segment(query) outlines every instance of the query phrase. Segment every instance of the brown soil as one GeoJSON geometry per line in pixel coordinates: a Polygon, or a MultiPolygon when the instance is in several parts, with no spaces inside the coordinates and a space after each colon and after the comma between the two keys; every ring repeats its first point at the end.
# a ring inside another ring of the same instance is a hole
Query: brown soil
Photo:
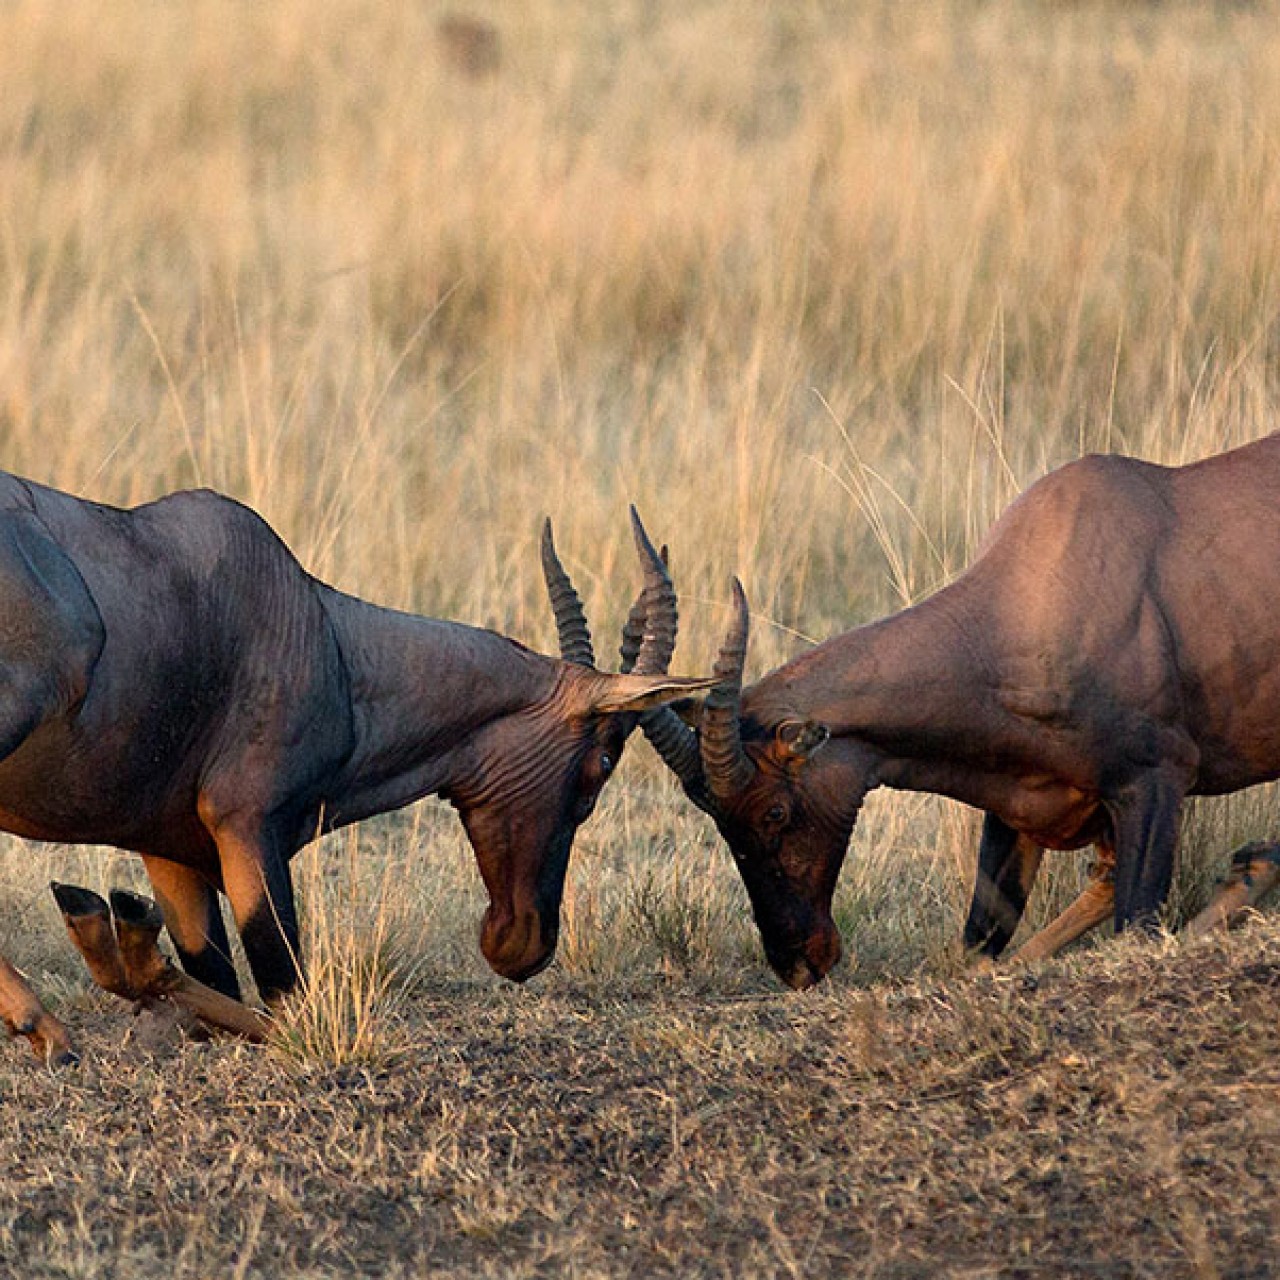
{"type": "Polygon", "coordinates": [[[660,983],[625,992],[556,980],[524,991],[471,984],[430,992],[409,1005],[404,1048],[365,1068],[298,1062],[282,1049],[127,1038],[128,1012],[105,1002],[67,1014],[87,1055],[78,1070],[49,1075],[13,1044],[0,1057],[0,1272],[16,1275],[722,1276],[1275,1276],[1280,1223],[1280,919],[1272,916],[1231,937],[1191,946],[1114,941],[1033,975],[987,975],[863,990],[845,984],[805,997],[769,992],[731,996],[660,983]]]}

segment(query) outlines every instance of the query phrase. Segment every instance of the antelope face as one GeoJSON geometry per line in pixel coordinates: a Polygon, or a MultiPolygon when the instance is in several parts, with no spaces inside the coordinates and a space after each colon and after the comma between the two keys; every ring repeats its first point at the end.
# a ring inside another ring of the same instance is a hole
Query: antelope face
{"type": "Polygon", "coordinates": [[[502,976],[521,983],[541,971],[553,958],[559,931],[559,915],[571,846],[578,829],[590,816],[606,783],[615,770],[639,713],[712,685],[715,681],[668,677],[665,673],[676,642],[676,597],[663,560],[656,552],[632,510],[633,531],[645,578],[645,590],[633,607],[622,634],[622,674],[596,671],[589,632],[580,602],[555,553],[548,521],[542,547],[543,565],[563,653],[550,692],[543,700],[499,719],[475,734],[460,780],[450,787],[449,798],[461,814],[491,900],[481,926],[481,949],[491,967],[502,976]]]}
{"type": "Polygon", "coordinates": [[[516,716],[490,730],[473,786],[462,788],[453,798],[473,846],[490,901],[481,924],[480,949],[495,972],[517,983],[534,976],[551,963],[558,938],[560,907],[572,843],[579,827],[589,818],[625,747],[626,727],[620,715],[558,722],[546,713],[516,716]]]}
{"type": "Polygon", "coordinates": [[[684,709],[696,725],[696,732],[670,712],[647,718],[644,731],[682,783],[687,795],[714,819],[743,878],[769,963],[786,985],[802,990],[820,981],[840,959],[841,943],[831,912],[833,894],[860,804],[873,779],[874,756],[854,739],[832,739],[825,724],[798,715],[759,717],[743,706],[742,683],[749,619],[745,596],[735,580],[735,618],[716,665],[717,683],[700,708],[684,709]]]}
{"type": "Polygon", "coordinates": [[[769,964],[787,986],[799,990],[815,985],[836,965],[843,948],[832,914],[833,896],[865,785],[857,766],[836,743],[827,748],[827,733],[820,725],[786,720],[764,739],[753,742],[751,725],[745,725],[743,758],[751,767],[751,777],[714,798],[710,812],[727,843],[745,885],[769,964]],[[823,746],[821,756],[809,757],[823,746]]]}

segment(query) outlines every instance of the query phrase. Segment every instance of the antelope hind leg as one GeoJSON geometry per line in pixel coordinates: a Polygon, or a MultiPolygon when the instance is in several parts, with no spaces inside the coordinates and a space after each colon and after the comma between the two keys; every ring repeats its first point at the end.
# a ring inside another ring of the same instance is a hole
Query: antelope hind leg
{"type": "Polygon", "coordinates": [[[1099,857],[1091,871],[1090,882],[1073,903],[1057,917],[1020,947],[1008,963],[1025,964],[1046,959],[1113,916],[1115,902],[1114,857],[1108,849],[1099,848],[1099,857]]]}
{"type": "Polygon", "coordinates": [[[0,955],[0,1018],[13,1035],[23,1035],[28,1039],[36,1056],[52,1066],[72,1065],[78,1060],[67,1032],[59,1020],[45,1009],[27,982],[8,960],[0,955]]]}
{"type": "Polygon", "coordinates": [[[268,1017],[196,980],[172,964],[159,950],[157,943],[163,925],[160,910],[153,901],[128,891],[116,890],[111,893],[111,906],[120,953],[129,984],[147,1004],[163,1001],[187,1011],[209,1025],[259,1042],[265,1039],[272,1023],[268,1017]]]}
{"type": "Polygon", "coordinates": [[[1188,938],[1197,938],[1218,928],[1227,928],[1280,882],[1280,842],[1253,842],[1243,846],[1233,854],[1231,868],[1213,901],[1186,925],[1184,932],[1188,938]]]}

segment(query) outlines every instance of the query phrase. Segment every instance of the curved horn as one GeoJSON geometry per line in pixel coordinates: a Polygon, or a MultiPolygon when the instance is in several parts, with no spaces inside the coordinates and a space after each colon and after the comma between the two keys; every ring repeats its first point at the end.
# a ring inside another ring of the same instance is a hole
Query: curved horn
{"type": "Polygon", "coordinates": [[[541,543],[541,558],[544,575],[556,623],[562,658],[567,662],[594,668],[595,662],[590,633],[581,601],[556,553],[553,540],[551,520],[547,518],[544,524],[541,543]]]}
{"type": "Polygon", "coordinates": [[[640,726],[646,738],[666,765],[676,776],[687,796],[700,808],[709,813],[714,813],[714,803],[703,767],[697,735],[670,706],[663,705],[642,713],[640,720],[640,726]]]}
{"type": "Polygon", "coordinates": [[[635,642],[638,621],[641,638],[632,663],[635,674],[652,675],[667,674],[675,648],[678,625],[677,595],[667,569],[667,555],[665,546],[661,555],[655,550],[633,504],[630,515],[636,548],[643,568],[645,583],[642,594],[633,607],[624,626],[622,656],[625,663],[635,642]]]}
{"type": "Polygon", "coordinates": [[[742,791],[754,776],[755,768],[742,746],[740,726],[740,701],[749,630],[749,607],[740,583],[736,577],[733,581],[734,599],[734,616],[714,668],[714,674],[719,680],[705,700],[701,732],[701,756],[708,785],[714,797],[720,800],[730,799],[742,791]]]}
{"type": "MultiPolygon", "coordinates": [[[[694,802],[706,810],[711,804],[702,767],[697,735],[669,706],[659,706],[640,714],[640,726],[645,736],[694,802]]],[[[634,602],[624,625],[620,650],[622,673],[635,669],[646,637],[646,621],[651,612],[648,602],[652,594],[647,580],[646,587],[634,602]]],[[[665,674],[674,648],[676,625],[676,596],[669,577],[669,550],[665,543],[657,554],[666,582],[663,593],[670,587],[669,605],[671,622],[669,642],[664,631],[660,640],[662,667],[651,674],[665,674]]],[[[648,580],[654,559],[652,545],[636,512],[632,506],[633,531],[648,580]]],[[[668,602],[664,599],[660,607],[665,611],[668,602]]]]}
{"type": "MultiPolygon", "coordinates": [[[[632,673],[644,639],[646,611],[644,590],[642,589],[632,604],[622,630],[622,638],[619,650],[620,658],[619,672],[623,674],[632,673]]],[[[669,565],[669,548],[664,543],[659,554],[664,565],[669,565]]]]}

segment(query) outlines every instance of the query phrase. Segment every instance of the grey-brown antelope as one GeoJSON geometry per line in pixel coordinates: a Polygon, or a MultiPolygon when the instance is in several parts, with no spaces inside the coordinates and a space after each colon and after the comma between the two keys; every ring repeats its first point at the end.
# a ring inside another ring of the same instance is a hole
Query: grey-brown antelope
{"type": "MultiPolygon", "coordinates": [[[[734,615],[695,734],[668,706],[646,714],[644,727],[695,803],[713,817],[743,876],[768,959],[783,981],[799,989],[820,980],[839,958],[841,943],[830,913],[833,891],[863,798],[878,785],[943,794],[986,811],[965,942],[994,958],[1008,945],[1022,915],[1044,849],[1098,848],[1093,881],[1078,901],[1018,952],[1023,959],[1045,956],[1113,914],[1118,929],[1155,922],[1169,893],[1184,798],[1232,792],[1280,776],[1280,435],[1192,465],[1170,468],[1118,456],[1091,456],[1054,471],[1023,494],[994,526],[970,569],[915,607],[828,640],[742,689],[750,614],[736,581],[734,615]]],[[[1228,886],[1191,927],[1201,931],[1251,904],[1280,877],[1280,845],[1250,845],[1238,853],[1228,886]]]]}
{"type": "MultiPolygon", "coordinates": [[[[598,672],[582,606],[544,531],[543,560],[563,657],[544,657],[494,632],[384,609],[332,589],[309,575],[262,518],[233,500],[206,491],[177,493],[129,511],[93,503],[10,476],[0,480],[0,829],[41,840],[111,845],[140,853],[190,985],[235,1000],[240,995],[218,899],[228,898],[259,993],[270,1001],[298,983],[298,930],[288,862],[315,835],[438,793],[459,811],[490,899],[481,930],[481,948],[494,971],[519,982],[538,972],[552,957],[570,845],[618,760],[637,712],[711,683],[665,676],[676,637],[676,596],[664,566],[632,512],[645,586],[625,630],[623,674],[598,672]]],[[[70,1056],[69,1036],[12,966],[0,958],[0,1017],[50,1060],[70,1056]]],[[[78,942],[94,938],[91,969],[116,971],[116,987],[128,991],[110,927],[91,902],[64,886],[59,898],[78,942]]],[[[136,943],[149,925],[126,902],[115,923],[131,974],[146,973],[150,961],[136,943]]]]}

